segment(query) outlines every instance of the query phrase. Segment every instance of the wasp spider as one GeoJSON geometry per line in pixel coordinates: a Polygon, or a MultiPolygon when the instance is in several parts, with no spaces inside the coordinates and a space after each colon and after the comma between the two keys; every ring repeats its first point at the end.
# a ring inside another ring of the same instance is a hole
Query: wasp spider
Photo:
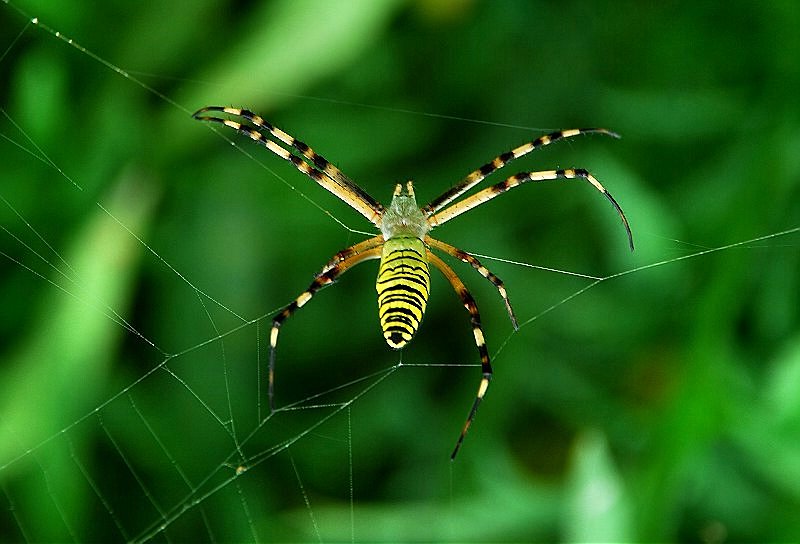
{"type": "Polygon", "coordinates": [[[632,250],[633,242],[629,224],[620,206],[596,178],[584,169],[561,169],[519,173],[454,203],[460,197],[488,176],[513,160],[558,140],[588,133],[597,133],[619,137],[610,131],[600,128],[562,130],[545,135],[500,155],[468,175],[464,179],[422,208],[417,206],[412,182],[396,185],[391,203],[385,207],[359,187],[336,167],[309,147],[249,110],[211,105],[193,113],[194,119],[222,124],[245,135],[286,161],[356,210],[380,230],[380,234],[338,252],[321,270],[307,289],[274,317],[270,334],[269,379],[269,397],[272,410],[275,352],[280,328],[285,321],[312,298],[319,289],[332,283],[351,267],[369,259],[380,259],[376,288],[378,296],[378,311],[384,338],[392,349],[401,349],[412,339],[422,320],[430,290],[429,263],[439,269],[452,286],[470,315],[473,334],[481,362],[482,375],[477,393],[450,458],[454,459],[492,379],[492,369],[476,303],[466,287],[453,270],[431,250],[438,250],[470,265],[495,286],[503,300],[515,330],[518,324],[502,281],[470,254],[427,235],[432,229],[523,183],[578,178],[588,181],[609,200],[621,218],[632,250]],[[208,112],[220,112],[239,120],[203,115],[208,112]]]}

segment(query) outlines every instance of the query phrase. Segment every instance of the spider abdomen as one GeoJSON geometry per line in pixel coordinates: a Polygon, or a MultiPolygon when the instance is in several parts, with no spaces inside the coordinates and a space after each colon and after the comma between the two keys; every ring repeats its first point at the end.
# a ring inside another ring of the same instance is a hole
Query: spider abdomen
{"type": "Polygon", "coordinates": [[[395,237],[385,241],[383,248],[376,285],[380,321],[384,337],[388,345],[395,349],[401,349],[412,339],[423,318],[430,290],[430,277],[425,245],[421,239],[414,237],[395,237]]]}

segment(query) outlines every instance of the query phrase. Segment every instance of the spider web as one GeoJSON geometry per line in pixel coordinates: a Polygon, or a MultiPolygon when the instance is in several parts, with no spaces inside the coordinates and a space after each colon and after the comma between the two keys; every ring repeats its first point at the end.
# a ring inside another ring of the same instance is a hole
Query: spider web
{"type": "MultiPolygon", "coordinates": [[[[342,299],[374,311],[371,269],[353,270],[333,292],[323,292],[282,330],[277,363],[278,410],[270,414],[266,397],[265,344],[271,317],[306,285],[279,279],[309,276],[333,252],[369,234],[349,225],[334,200],[304,187],[302,177],[271,166],[275,161],[230,135],[219,133],[236,147],[226,161],[253,167],[247,183],[265,185],[286,201],[287,211],[266,219],[287,248],[270,260],[248,265],[230,256],[256,253],[255,249],[207,257],[229,261],[230,278],[209,278],[187,258],[178,239],[173,246],[151,244],[151,231],[158,228],[163,188],[146,169],[133,167],[112,173],[115,183],[98,187],[89,156],[63,156],[37,123],[10,106],[0,109],[2,145],[17,156],[7,174],[24,182],[49,172],[49,183],[37,191],[85,217],[82,228],[66,240],[48,217],[39,216],[24,193],[3,186],[3,256],[9,267],[7,289],[36,293],[29,330],[5,341],[0,432],[0,481],[6,506],[0,525],[3,541],[82,540],[392,540],[376,521],[415,519],[406,539],[481,538],[462,517],[485,507],[486,495],[473,500],[468,490],[492,485],[481,475],[486,461],[510,479],[519,474],[509,461],[491,452],[497,437],[487,405],[501,399],[495,382],[473,428],[455,465],[447,459],[480,375],[468,332],[455,340],[463,349],[440,348],[421,336],[410,349],[395,354],[384,347],[367,311],[340,321],[342,299]],[[236,292],[237,266],[250,272],[267,261],[269,293],[236,292]],[[383,480],[388,460],[375,459],[371,445],[384,440],[398,448],[390,483],[383,480]],[[292,213],[313,211],[311,229],[334,232],[297,239],[292,213]],[[420,457],[404,459],[406,440],[428,445],[420,457]],[[400,506],[383,506],[377,500],[387,487],[404,491],[393,496],[400,506]],[[174,334],[163,337],[163,327],[151,319],[174,323],[174,334]],[[438,398],[427,398],[417,384],[421,378],[438,398]],[[334,362],[327,351],[345,341],[334,362]],[[427,481],[420,481],[417,465],[423,464],[427,481]],[[137,291],[152,300],[138,301],[137,291]]],[[[644,232],[638,255],[613,254],[605,265],[620,271],[588,274],[569,269],[569,261],[550,267],[491,254],[474,253],[505,279],[520,317],[520,331],[512,333],[493,289],[472,278],[487,328],[494,363],[503,365],[519,358],[542,320],[591,296],[609,299],[646,284],[649,274],[738,249],[796,251],[799,226],[789,226],[706,248],[690,246],[659,231],[644,232]],[[543,282],[553,290],[540,298],[514,286],[543,282]],[[660,238],[675,255],[665,259],[651,249],[660,238]]],[[[82,56],[89,79],[124,85],[140,99],[156,99],[178,120],[161,124],[162,138],[191,130],[190,111],[204,104],[148,85],[145,80],[6,2],[18,33],[2,39],[0,68],[35,45],[82,56]]],[[[236,231],[235,218],[224,210],[248,202],[223,197],[230,187],[199,200],[198,209],[221,215],[219,233],[236,231]]],[[[447,310],[457,304],[438,283],[424,329],[439,314],[459,324],[467,316],[447,310]]],[[[539,488],[522,499],[540,504],[553,498],[539,488]]],[[[609,220],[607,232],[625,249],[619,226],[609,220]]],[[[386,109],[397,116],[433,116],[404,108],[386,109]]],[[[241,245],[249,231],[217,243],[241,245]]],[[[525,376],[525,368],[517,368],[502,379],[525,376]]],[[[466,234],[456,245],[475,250],[466,234]]],[[[476,525],[487,525],[491,518],[477,515],[476,525]]],[[[225,179],[232,170],[219,170],[216,179],[225,179]]],[[[33,72],[43,70],[32,53],[33,72]]],[[[458,238],[461,231],[440,229],[458,238]]],[[[332,109],[353,105],[331,102],[332,109]]],[[[500,130],[514,126],[490,123],[500,130]]],[[[115,127],[92,127],[112,133],[115,127]]]]}

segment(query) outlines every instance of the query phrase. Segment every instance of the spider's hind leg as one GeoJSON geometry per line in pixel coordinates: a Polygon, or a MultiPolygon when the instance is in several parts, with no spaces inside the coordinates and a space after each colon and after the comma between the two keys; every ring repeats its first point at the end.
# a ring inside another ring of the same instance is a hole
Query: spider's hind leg
{"type": "Polygon", "coordinates": [[[503,281],[482,264],[476,257],[460,249],[430,237],[431,236],[425,236],[425,243],[432,247],[451,255],[453,257],[469,264],[480,274],[494,285],[503,299],[505,305],[515,331],[519,329],[517,320],[506,291],[503,281]]]}
{"type": "Polygon", "coordinates": [[[443,274],[450,283],[470,314],[474,337],[481,361],[482,376],[475,399],[463,427],[451,456],[451,460],[455,458],[469,429],[491,381],[493,373],[484,336],[479,312],[476,304],[472,296],[463,283],[451,268],[436,255],[429,253],[428,258],[443,274]]]}
{"type": "Polygon", "coordinates": [[[380,258],[382,245],[365,250],[363,248],[365,243],[376,239],[371,239],[339,252],[315,278],[309,287],[292,302],[280,311],[273,319],[270,335],[270,342],[268,384],[268,389],[270,412],[274,412],[274,371],[277,342],[280,328],[284,322],[309,301],[321,288],[331,284],[342,274],[354,266],[366,260],[380,258]],[[337,261],[337,256],[350,255],[337,261]],[[356,248],[363,249],[353,253],[356,248]]]}

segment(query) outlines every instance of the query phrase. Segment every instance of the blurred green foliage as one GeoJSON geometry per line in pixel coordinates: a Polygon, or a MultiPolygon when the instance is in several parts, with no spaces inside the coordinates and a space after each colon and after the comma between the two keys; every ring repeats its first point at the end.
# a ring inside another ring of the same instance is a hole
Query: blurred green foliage
{"type": "Polygon", "coordinates": [[[0,540],[156,540],[373,541],[788,541],[800,536],[800,90],[800,9],[796,2],[612,2],[342,1],[74,3],[20,1],[0,5],[0,141],[2,242],[0,404],[0,540]],[[484,260],[505,282],[523,327],[514,334],[495,289],[462,263],[452,263],[479,303],[497,375],[456,463],[447,460],[480,376],[477,361],[467,316],[443,279],[435,278],[427,319],[414,343],[398,355],[379,336],[371,264],[355,268],[283,327],[277,362],[277,405],[301,401],[321,407],[278,413],[259,426],[267,410],[264,384],[269,317],[305,288],[327,259],[368,229],[361,217],[275,157],[228,132],[246,156],[188,115],[209,104],[249,107],[318,150],[381,201],[388,201],[395,182],[414,179],[419,200],[428,201],[492,157],[551,129],[605,125],[624,138],[586,137],[549,147],[508,167],[510,172],[575,166],[590,169],[616,197],[630,219],[638,249],[631,255],[614,211],[590,186],[577,182],[531,185],[516,190],[435,231],[438,238],[478,254],[601,277],[627,272],[568,299],[593,281],[496,260],[484,260]],[[412,365],[324,394],[318,394],[402,362],[412,365]],[[90,50],[77,49],[26,18],[33,17],[90,50]],[[254,466],[229,481],[242,458],[254,466]],[[321,406],[352,401],[344,410],[321,406]]]}

